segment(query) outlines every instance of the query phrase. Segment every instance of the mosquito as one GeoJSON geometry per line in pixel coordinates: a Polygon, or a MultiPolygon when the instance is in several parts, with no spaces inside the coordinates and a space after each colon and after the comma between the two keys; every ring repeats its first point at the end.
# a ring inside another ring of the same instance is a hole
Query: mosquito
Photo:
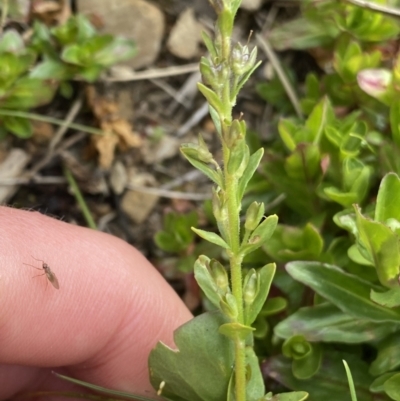
{"type": "Polygon", "coordinates": [[[22,263],[24,264],[35,268],[36,269],[45,271],[43,272],[45,273],[32,277],[36,277],[46,275],[48,280],[52,284],[54,288],[59,289],[59,283],[57,278],[53,271],[51,270],[49,265],[43,261],[32,257],[34,259],[42,262],[42,266],[43,267],[39,268],[30,264],[22,263]]]}

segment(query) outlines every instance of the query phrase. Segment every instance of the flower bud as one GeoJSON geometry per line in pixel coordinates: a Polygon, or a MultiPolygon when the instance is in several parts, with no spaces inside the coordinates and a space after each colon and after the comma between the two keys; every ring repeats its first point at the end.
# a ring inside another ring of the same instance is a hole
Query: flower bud
{"type": "Polygon", "coordinates": [[[221,299],[220,303],[220,307],[223,313],[228,317],[233,320],[236,320],[238,315],[238,311],[236,299],[232,294],[228,293],[227,292],[226,296],[221,299]]]}
{"type": "Polygon", "coordinates": [[[222,294],[224,295],[229,292],[230,292],[229,284],[229,280],[227,272],[225,268],[220,262],[215,259],[212,259],[210,263],[210,271],[215,283],[219,289],[220,289],[222,294]]]}
{"type": "Polygon", "coordinates": [[[257,49],[255,46],[251,53],[247,45],[242,46],[239,42],[232,48],[232,69],[234,73],[238,76],[242,76],[251,69],[253,68],[256,62],[257,54],[257,49]]]}
{"type": "Polygon", "coordinates": [[[234,144],[239,138],[244,138],[246,134],[246,124],[244,120],[242,120],[234,119],[227,133],[223,138],[225,143],[228,148],[231,148],[234,144]]]}
{"type": "Polygon", "coordinates": [[[251,305],[253,302],[258,293],[260,284],[259,281],[259,277],[255,269],[251,269],[247,274],[244,280],[243,289],[243,297],[245,305],[251,305]]]}
{"type": "Polygon", "coordinates": [[[369,95],[381,101],[386,104],[390,105],[393,97],[393,83],[392,85],[393,76],[391,71],[384,69],[367,69],[360,71],[357,75],[357,81],[360,88],[369,95]]]}
{"type": "Polygon", "coordinates": [[[198,138],[199,154],[199,159],[204,162],[206,163],[210,163],[213,159],[213,156],[209,150],[204,140],[200,134],[199,134],[198,138]]]}
{"type": "Polygon", "coordinates": [[[255,201],[248,208],[246,214],[245,225],[245,229],[249,231],[251,231],[255,230],[258,225],[264,214],[265,209],[264,207],[264,203],[259,203],[255,201]]]}

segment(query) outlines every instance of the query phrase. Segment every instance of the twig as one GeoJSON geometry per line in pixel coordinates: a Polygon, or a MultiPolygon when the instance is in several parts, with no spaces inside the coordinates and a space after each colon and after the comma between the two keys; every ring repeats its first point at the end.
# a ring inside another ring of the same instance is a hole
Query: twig
{"type": "Polygon", "coordinates": [[[0,34],[2,33],[7,21],[7,17],[9,8],[9,0],[2,0],[1,20],[0,23],[0,34]]]}
{"type": "Polygon", "coordinates": [[[188,131],[207,115],[209,110],[207,101],[206,103],[205,101],[202,106],[194,112],[188,120],[177,130],[176,135],[178,137],[184,136],[188,131]]]}
{"type": "Polygon", "coordinates": [[[343,0],[354,5],[373,11],[379,12],[384,14],[393,16],[400,17],[400,9],[378,4],[379,3],[373,3],[369,1],[361,0],[343,0]]]}
{"type": "Polygon", "coordinates": [[[145,71],[140,72],[136,72],[132,71],[128,76],[124,77],[107,77],[103,80],[111,82],[121,82],[143,80],[160,78],[179,75],[191,73],[198,70],[200,66],[196,63],[180,66],[175,66],[158,69],[149,69],[145,71]]]}
{"type": "Polygon", "coordinates": [[[181,185],[186,182],[190,181],[194,181],[200,177],[204,177],[203,173],[201,171],[197,170],[191,170],[183,175],[176,178],[160,186],[162,187],[159,188],[166,190],[170,190],[170,189],[181,185]]]}
{"type": "Polygon", "coordinates": [[[274,51],[265,38],[258,34],[256,34],[256,40],[258,44],[263,50],[266,54],[270,61],[288,96],[299,118],[303,117],[301,109],[299,100],[291,84],[287,78],[274,51]]]}
{"type": "Polygon", "coordinates": [[[200,201],[204,200],[211,199],[211,194],[207,193],[203,194],[197,193],[189,193],[176,191],[172,191],[159,188],[153,188],[135,185],[129,184],[126,187],[129,189],[140,192],[145,193],[157,195],[161,197],[177,199],[184,199],[189,200],[200,201]]]}
{"type": "Polygon", "coordinates": [[[74,120],[81,109],[83,104],[83,99],[82,94],[74,101],[63,123],[59,128],[55,134],[49,145],[49,151],[53,151],[57,145],[62,139],[65,134],[71,126],[74,120]]]}
{"type": "Polygon", "coordinates": [[[63,184],[67,183],[65,177],[59,176],[44,176],[36,175],[30,178],[26,177],[10,178],[6,178],[0,179],[0,186],[5,186],[22,185],[29,184],[33,183],[41,185],[46,185],[63,184]]]}
{"type": "MultiPolygon", "coordinates": [[[[59,119],[54,118],[45,116],[39,114],[13,110],[4,109],[0,109],[0,115],[7,116],[25,118],[45,122],[56,125],[62,126],[64,123],[64,121],[59,119]]],[[[104,135],[104,132],[99,129],[94,128],[86,126],[81,124],[72,123],[68,125],[70,128],[92,134],[99,135],[104,135]]]]}
{"type": "Polygon", "coordinates": [[[65,167],[64,169],[64,173],[67,180],[72,189],[73,194],[89,227],[97,231],[97,227],[84,198],[75,179],[69,169],[65,167]]]}
{"type": "Polygon", "coordinates": [[[80,132],[67,140],[63,142],[62,146],[55,150],[51,153],[48,152],[41,160],[34,165],[26,175],[26,177],[32,177],[35,175],[51,161],[53,157],[57,155],[71,146],[83,139],[87,134],[80,132]]]}

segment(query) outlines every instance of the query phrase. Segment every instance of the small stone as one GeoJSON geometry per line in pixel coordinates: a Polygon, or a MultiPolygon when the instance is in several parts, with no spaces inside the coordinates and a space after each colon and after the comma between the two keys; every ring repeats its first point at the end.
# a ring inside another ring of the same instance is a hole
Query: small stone
{"type": "Polygon", "coordinates": [[[110,177],[110,184],[112,189],[115,194],[120,195],[124,190],[127,184],[128,180],[128,175],[125,167],[121,161],[116,161],[112,167],[110,177]]]}
{"type": "Polygon", "coordinates": [[[171,31],[170,35],[168,39],[167,46],[171,53],[176,56],[185,59],[190,59],[197,56],[199,51],[199,44],[201,43],[202,39],[201,33],[203,29],[202,25],[196,20],[193,8],[189,8],[182,12],[171,31]]]}
{"type": "Polygon", "coordinates": [[[164,15],[157,7],[143,0],[77,0],[78,11],[87,15],[93,15],[103,23],[103,31],[116,36],[122,36],[133,40],[137,46],[138,52],[132,59],[123,62],[123,64],[128,65],[136,69],[151,65],[157,58],[161,47],[165,26],[164,15]]]}
{"type": "Polygon", "coordinates": [[[240,7],[248,11],[254,11],[258,10],[261,6],[263,2],[263,0],[242,0],[241,5],[240,7]]]}
{"type": "Polygon", "coordinates": [[[143,223],[147,218],[156,205],[158,201],[159,197],[153,194],[143,193],[131,190],[128,190],[123,196],[121,204],[121,208],[129,217],[133,221],[138,224],[143,223]]]}

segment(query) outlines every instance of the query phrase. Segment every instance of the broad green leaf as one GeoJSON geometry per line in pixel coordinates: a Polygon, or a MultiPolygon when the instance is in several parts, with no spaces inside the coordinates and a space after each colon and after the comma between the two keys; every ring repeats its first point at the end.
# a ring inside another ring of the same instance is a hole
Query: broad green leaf
{"type": "Polygon", "coordinates": [[[386,223],[388,219],[395,219],[400,221],[400,209],[399,205],[400,197],[400,179],[397,174],[393,173],[388,173],[382,180],[379,188],[376,205],[375,214],[375,220],[382,223],[386,223]]]}
{"type": "Polygon", "coordinates": [[[310,287],[321,296],[329,301],[344,312],[359,319],[376,322],[391,322],[400,323],[400,312],[382,307],[371,301],[369,294],[371,289],[379,288],[366,281],[360,279],[356,276],[345,272],[341,269],[335,266],[313,262],[291,262],[286,265],[286,269],[293,278],[310,287]]]}
{"type": "Polygon", "coordinates": [[[126,398],[131,399],[142,401],[154,401],[154,399],[131,393],[109,389],[96,385],[91,384],[86,382],[53,372],[52,373],[56,376],[64,380],[78,385],[84,387],[89,388],[89,389],[103,393],[126,398]]]}
{"type": "Polygon", "coordinates": [[[202,238],[221,247],[225,249],[229,249],[229,245],[217,234],[213,232],[210,232],[192,227],[192,230],[198,235],[202,238]]]}
{"type": "Polygon", "coordinates": [[[264,150],[265,149],[261,148],[254,153],[250,156],[249,161],[245,170],[244,171],[242,176],[239,181],[238,188],[238,199],[241,201],[244,195],[245,190],[250,180],[253,176],[258,167],[261,160],[263,156],[264,150]]]}
{"type": "Polygon", "coordinates": [[[371,295],[370,293],[371,300],[382,306],[384,306],[388,308],[394,308],[400,306],[400,287],[394,287],[385,292],[379,292],[372,290],[371,291],[371,295]]]}
{"type": "Polygon", "coordinates": [[[375,360],[371,363],[369,371],[372,376],[378,376],[396,369],[400,366],[400,356],[399,337],[399,333],[397,332],[384,340],[379,344],[378,349],[378,354],[375,360]]]}
{"type": "Polygon", "coordinates": [[[364,257],[373,262],[377,272],[378,277],[382,285],[389,287],[398,286],[397,280],[399,273],[400,259],[399,240],[397,236],[391,229],[379,222],[370,220],[361,215],[360,209],[355,204],[356,219],[358,230],[357,240],[360,246],[360,251],[364,257]]]}
{"type": "Polygon", "coordinates": [[[271,357],[266,360],[262,367],[264,374],[274,380],[279,382],[287,388],[295,390],[300,388],[309,393],[310,400],[325,400],[340,401],[349,400],[349,391],[348,382],[342,360],[345,359],[348,363],[352,370],[354,383],[357,390],[358,401],[373,401],[373,396],[370,392],[368,386],[372,382],[372,378],[368,373],[368,365],[357,356],[350,354],[345,354],[337,351],[325,352],[322,361],[321,366],[315,376],[308,380],[301,380],[294,377],[292,371],[291,360],[282,356],[271,357]]]}
{"type": "Polygon", "coordinates": [[[398,373],[386,380],[383,386],[386,393],[392,399],[396,401],[400,401],[400,373],[398,373]]]}
{"type": "Polygon", "coordinates": [[[259,283],[259,289],[251,305],[244,308],[244,321],[246,325],[250,325],[254,322],[261,310],[266,300],[269,293],[270,287],[275,273],[276,267],[275,263],[271,263],[264,266],[260,269],[257,272],[259,283]]]}
{"type": "Polygon", "coordinates": [[[276,336],[286,339],[296,334],[302,334],[309,342],[326,342],[357,343],[373,341],[381,339],[397,330],[400,326],[392,323],[376,323],[365,320],[356,319],[352,316],[346,314],[330,303],[325,303],[310,307],[303,307],[278,324],[274,330],[276,336]]]}
{"type": "Polygon", "coordinates": [[[225,399],[234,364],[234,349],[232,341],[227,341],[226,337],[218,333],[219,327],[227,321],[219,311],[201,315],[189,321],[174,332],[174,339],[177,349],[172,349],[160,342],[151,352],[149,358],[150,380],[154,388],[158,389],[162,380],[166,383],[163,389],[163,397],[175,401],[220,401],[225,399]]]}

